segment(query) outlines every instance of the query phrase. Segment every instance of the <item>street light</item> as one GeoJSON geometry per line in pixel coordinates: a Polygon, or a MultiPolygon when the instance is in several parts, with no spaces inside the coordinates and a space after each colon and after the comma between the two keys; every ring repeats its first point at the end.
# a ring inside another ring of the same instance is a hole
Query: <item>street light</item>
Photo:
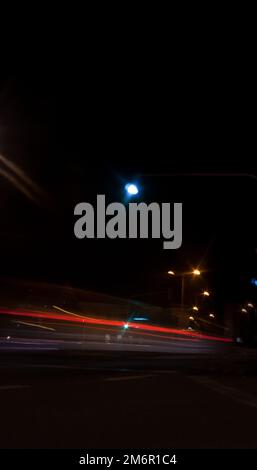
{"type": "Polygon", "coordinates": [[[210,313],[209,316],[211,318],[215,318],[215,315],[212,313],[210,313]]]}
{"type": "Polygon", "coordinates": [[[193,316],[190,315],[189,318],[189,320],[194,321],[195,320],[193,316]]]}
{"type": "Polygon", "coordinates": [[[203,295],[209,297],[210,295],[210,294],[206,289],[203,293],[203,295]]]}
{"type": "Polygon", "coordinates": [[[196,311],[198,311],[199,310],[197,306],[193,306],[192,309],[196,311]]]}
{"type": "Polygon", "coordinates": [[[170,275],[177,276],[192,275],[190,274],[196,275],[197,275],[197,276],[201,274],[201,272],[197,269],[195,269],[191,272],[180,273],[176,273],[172,270],[169,270],[168,273],[170,275]]]}
{"type": "Polygon", "coordinates": [[[185,280],[185,276],[187,275],[191,275],[198,276],[202,273],[198,270],[200,269],[193,269],[193,271],[180,273],[176,273],[172,270],[170,270],[169,269],[168,274],[174,276],[181,277],[181,310],[183,313],[184,305],[184,298],[185,280]]]}
{"type": "Polygon", "coordinates": [[[201,273],[198,269],[194,269],[193,272],[194,275],[200,275],[201,273]]]}

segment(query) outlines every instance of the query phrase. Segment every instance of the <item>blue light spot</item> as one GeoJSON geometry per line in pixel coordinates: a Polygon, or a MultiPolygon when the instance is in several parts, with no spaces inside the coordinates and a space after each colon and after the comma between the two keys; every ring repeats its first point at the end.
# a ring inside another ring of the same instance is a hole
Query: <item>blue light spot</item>
{"type": "Polygon", "coordinates": [[[138,194],[139,191],[137,186],[135,184],[129,183],[125,186],[125,188],[128,194],[132,196],[133,195],[134,195],[138,194]]]}
{"type": "Polygon", "coordinates": [[[133,321],[146,321],[149,319],[145,317],[135,317],[134,316],[133,321]]]}

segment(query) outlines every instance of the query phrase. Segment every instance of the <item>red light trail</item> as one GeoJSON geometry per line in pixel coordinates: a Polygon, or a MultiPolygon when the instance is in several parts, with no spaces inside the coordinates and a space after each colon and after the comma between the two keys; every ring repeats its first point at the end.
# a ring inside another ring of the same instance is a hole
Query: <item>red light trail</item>
{"type": "Polygon", "coordinates": [[[233,342],[233,339],[216,336],[212,336],[196,332],[183,331],[173,328],[157,326],[146,324],[139,324],[135,322],[125,322],[120,320],[116,320],[100,319],[87,317],[83,318],[82,316],[72,316],[72,317],[68,314],[58,314],[54,312],[43,312],[37,311],[33,312],[17,311],[6,309],[0,309],[0,314],[7,315],[35,318],[40,319],[59,320],[68,322],[73,323],[91,324],[108,326],[112,326],[120,328],[124,328],[125,324],[128,324],[130,329],[140,330],[148,332],[154,332],[170,334],[187,337],[199,339],[210,340],[224,342],[228,343],[233,342]]]}

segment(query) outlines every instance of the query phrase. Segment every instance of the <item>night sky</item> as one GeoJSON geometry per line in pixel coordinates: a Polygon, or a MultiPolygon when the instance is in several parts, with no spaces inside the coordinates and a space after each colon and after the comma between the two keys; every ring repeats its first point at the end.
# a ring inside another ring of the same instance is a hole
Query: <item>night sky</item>
{"type": "MultiPolygon", "coordinates": [[[[167,83],[158,84],[148,76],[139,77],[136,72],[125,73],[121,69],[118,74],[110,67],[97,73],[95,69],[83,72],[75,70],[67,72],[39,67],[32,72],[7,76],[1,80],[0,99],[0,153],[21,167],[42,190],[37,202],[32,202],[0,174],[1,247],[0,277],[6,276],[67,284],[125,296],[147,292],[167,292],[171,282],[166,275],[167,270],[187,271],[197,266],[205,270],[202,283],[216,291],[217,299],[229,301],[240,300],[245,296],[254,294],[248,288],[250,278],[257,275],[256,257],[257,237],[256,210],[257,180],[245,174],[256,174],[251,138],[252,124],[244,109],[244,103],[238,103],[232,89],[221,83],[213,87],[208,80],[194,88],[181,85],[182,91],[175,88],[167,94],[167,83]],[[73,233],[75,218],[73,214],[74,206],[81,201],[96,203],[96,194],[105,194],[108,202],[123,202],[124,186],[128,181],[136,181],[141,188],[140,201],[151,202],[183,202],[183,246],[178,250],[163,250],[161,240],[76,240],[73,233]],[[216,176],[189,176],[193,173],[215,173],[216,176]],[[223,176],[228,173],[242,173],[242,176],[223,176]]],[[[178,294],[173,286],[172,294],[178,302],[178,294]]]]}

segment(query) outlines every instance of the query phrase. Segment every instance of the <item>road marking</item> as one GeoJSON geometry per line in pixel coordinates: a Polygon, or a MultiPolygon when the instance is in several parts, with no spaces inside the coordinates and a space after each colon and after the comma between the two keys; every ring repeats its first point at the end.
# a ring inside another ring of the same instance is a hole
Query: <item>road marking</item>
{"type": "Polygon", "coordinates": [[[105,381],[118,381],[129,380],[142,379],[151,377],[155,376],[152,374],[148,374],[146,375],[138,375],[130,376],[118,377],[114,377],[106,378],[105,381]]]}
{"type": "Polygon", "coordinates": [[[30,386],[28,385],[5,385],[1,386],[0,384],[0,391],[3,390],[3,391],[6,390],[14,390],[19,389],[30,388],[30,386]]]}
{"type": "Polygon", "coordinates": [[[257,408],[257,401],[254,395],[252,395],[246,392],[243,392],[233,387],[229,386],[221,385],[215,380],[202,377],[188,376],[186,376],[197,382],[205,386],[214,391],[223,395],[236,402],[252,407],[257,408]]]}

